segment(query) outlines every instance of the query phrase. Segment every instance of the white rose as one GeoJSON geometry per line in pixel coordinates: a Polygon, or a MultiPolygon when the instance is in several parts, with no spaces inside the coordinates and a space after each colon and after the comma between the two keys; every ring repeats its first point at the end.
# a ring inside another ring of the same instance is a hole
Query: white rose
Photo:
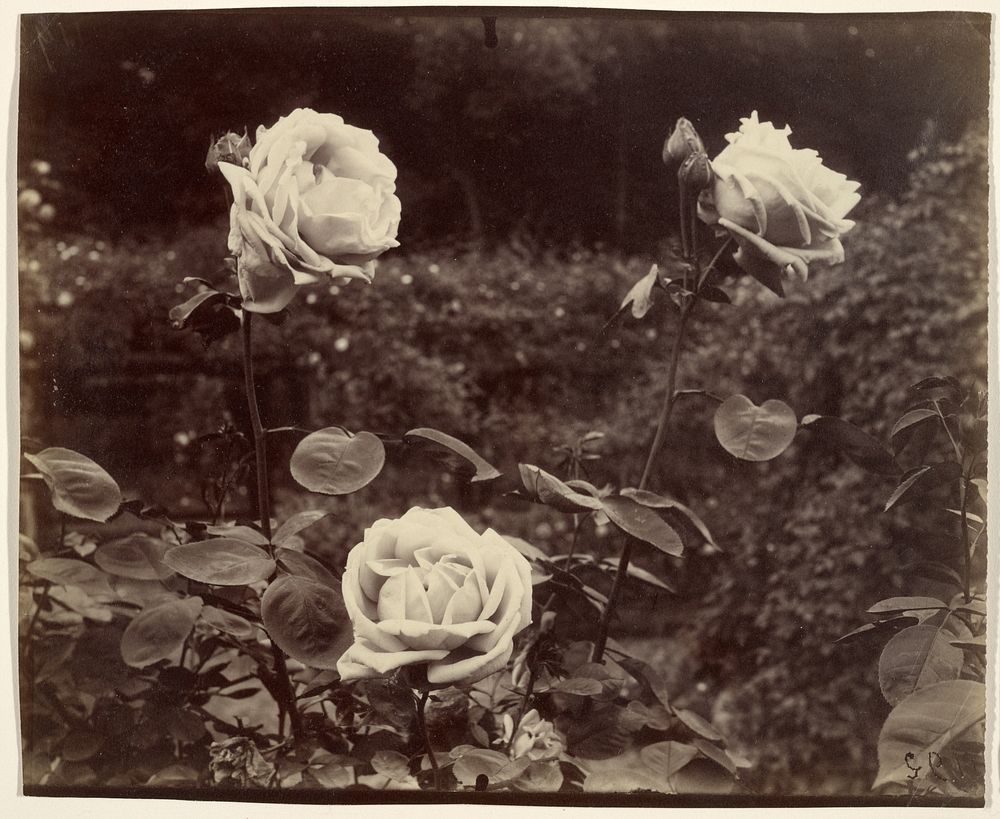
{"type": "Polygon", "coordinates": [[[712,162],[714,180],[702,194],[699,203],[699,216],[706,223],[719,225],[730,233],[740,247],[734,258],[742,268],[752,274],[762,266],[778,267],[805,280],[810,262],[837,264],[845,259],[840,237],[854,226],[854,222],[843,217],[859,202],[858,183],[824,166],[817,152],[810,149],[792,149],[788,139],[791,130],[788,126],[779,131],[769,122],[760,123],[755,110],[749,118],[742,118],[739,132],[726,135],[729,144],[712,162]]]}
{"type": "Polygon", "coordinates": [[[531,623],[532,588],[529,562],[493,529],[478,535],[452,508],[429,509],[413,508],[396,520],[380,519],[364,532],[364,540],[350,551],[342,581],[343,597],[354,631],[354,643],[336,664],[343,680],[385,675],[406,665],[426,664],[426,678],[433,686],[475,681],[505,667],[513,651],[513,636],[531,623]]]}
{"type": "Polygon", "coordinates": [[[346,124],[339,115],[318,113],[310,109],[297,109],[270,128],[260,127],[245,166],[223,162],[218,165],[234,192],[228,249],[238,258],[238,275],[246,309],[257,312],[278,312],[293,298],[297,286],[316,281],[319,274],[372,280],[375,258],[388,249],[399,246],[396,238],[402,206],[395,194],[396,167],[380,152],[378,140],[372,132],[346,124]]]}
{"type": "Polygon", "coordinates": [[[553,723],[542,719],[537,709],[530,709],[522,718],[515,732],[512,717],[508,714],[503,715],[504,731],[504,740],[510,742],[509,756],[513,759],[524,757],[537,761],[556,759],[565,751],[566,741],[562,734],[554,727],[553,723]]]}

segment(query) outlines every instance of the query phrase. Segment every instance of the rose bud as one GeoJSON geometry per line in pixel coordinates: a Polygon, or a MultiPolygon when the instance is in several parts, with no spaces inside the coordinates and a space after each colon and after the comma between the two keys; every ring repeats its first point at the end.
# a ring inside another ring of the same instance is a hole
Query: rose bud
{"type": "Polygon", "coordinates": [[[678,171],[678,178],[683,188],[690,195],[695,195],[709,186],[713,177],[712,167],[705,152],[693,152],[686,157],[678,171]]]}
{"type": "Polygon", "coordinates": [[[246,132],[241,136],[233,132],[228,132],[217,140],[213,139],[206,157],[206,169],[210,172],[218,170],[219,163],[224,162],[241,166],[245,166],[249,159],[251,148],[250,138],[246,132]]]}
{"type": "Polygon", "coordinates": [[[702,141],[691,122],[685,118],[679,118],[673,131],[664,144],[662,156],[664,164],[669,167],[682,163],[693,153],[704,153],[705,149],[702,141]]]}

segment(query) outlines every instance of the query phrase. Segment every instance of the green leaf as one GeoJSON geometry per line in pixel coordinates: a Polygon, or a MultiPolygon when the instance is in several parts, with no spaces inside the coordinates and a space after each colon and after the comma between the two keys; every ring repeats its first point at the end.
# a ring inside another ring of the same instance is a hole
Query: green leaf
{"type": "Polygon", "coordinates": [[[619,310],[623,310],[630,306],[633,317],[637,319],[643,318],[652,306],[652,291],[658,280],[658,265],[653,264],[648,273],[639,280],[627,293],[620,306],[619,310]]]}
{"type": "Polygon", "coordinates": [[[954,462],[944,462],[939,464],[926,465],[910,470],[904,474],[902,479],[886,503],[884,508],[886,512],[905,498],[912,499],[916,496],[924,494],[943,484],[956,480],[961,477],[961,466],[954,462]]]}
{"type": "Polygon", "coordinates": [[[236,637],[240,639],[252,639],[257,633],[256,627],[246,619],[235,614],[206,604],[201,611],[201,618],[205,623],[222,632],[236,637]]]}
{"type": "Polygon", "coordinates": [[[206,527],[206,532],[215,537],[229,538],[242,541],[259,546],[268,546],[268,539],[259,531],[249,526],[241,525],[222,524],[224,525],[211,525],[206,527]]]}
{"type": "Polygon", "coordinates": [[[910,597],[893,597],[882,600],[874,604],[868,609],[866,613],[878,615],[903,613],[913,611],[940,610],[948,608],[947,604],[937,598],[912,596],[910,597]]]}
{"type": "Polygon", "coordinates": [[[550,691],[581,696],[596,696],[603,693],[604,688],[600,681],[596,679],[588,677],[572,677],[561,681],[551,687],[550,691]]]}
{"type": "Polygon", "coordinates": [[[57,585],[66,585],[79,586],[93,592],[112,594],[107,575],[90,564],[80,560],[68,558],[42,558],[29,563],[26,567],[27,571],[34,575],[57,585]]]}
{"type": "Polygon", "coordinates": [[[644,769],[634,770],[604,770],[595,772],[588,775],[583,784],[583,792],[588,793],[630,793],[638,791],[654,791],[662,793],[673,793],[672,789],[660,779],[644,769]]]}
{"type": "Polygon", "coordinates": [[[697,514],[687,506],[672,498],[644,490],[632,488],[623,488],[620,493],[623,497],[628,497],[643,505],[667,515],[667,522],[676,525],[676,517],[684,518],[697,532],[705,543],[719,550],[709,529],[697,514]],[[675,517],[672,513],[677,513],[675,517]]]}
{"type": "Polygon", "coordinates": [[[306,510],[295,514],[284,522],[273,534],[272,541],[275,545],[280,546],[290,538],[328,516],[330,512],[322,510],[306,510]]]}
{"type": "Polygon", "coordinates": [[[536,466],[528,464],[518,464],[519,472],[528,497],[532,500],[551,506],[560,511],[569,513],[594,511],[602,508],[602,502],[597,498],[577,492],[565,483],[536,466]]]}
{"type": "Polygon", "coordinates": [[[340,589],[340,582],[333,573],[319,561],[309,555],[287,548],[279,547],[276,552],[277,563],[290,574],[311,579],[321,583],[335,590],[339,593],[340,589]]]}
{"type": "Polygon", "coordinates": [[[672,779],[672,784],[677,792],[683,794],[710,794],[723,795],[732,793],[736,785],[733,776],[719,767],[718,760],[707,760],[699,757],[693,760],[676,773],[672,779]]]}
{"type": "Polygon", "coordinates": [[[141,532],[137,532],[122,538],[108,542],[98,547],[94,554],[94,560],[103,570],[113,575],[141,580],[164,580],[173,575],[174,571],[163,563],[164,553],[172,547],[168,542],[141,532]]]}
{"type": "Polygon", "coordinates": [[[667,712],[671,712],[669,693],[665,686],[659,673],[646,662],[630,657],[622,657],[617,660],[618,664],[638,682],[642,688],[645,695],[648,699],[655,699],[667,712]]]}
{"type": "Polygon", "coordinates": [[[683,551],[683,543],[678,533],[653,511],[628,497],[620,496],[609,496],[601,502],[602,507],[611,522],[631,536],[648,543],[665,553],[674,556],[680,556],[683,551]]]}
{"type": "Polygon", "coordinates": [[[737,767],[733,759],[721,748],[716,745],[701,738],[694,738],[693,743],[705,757],[712,760],[725,769],[731,774],[736,775],[737,771],[737,767]]]}
{"type": "Polygon", "coordinates": [[[76,517],[105,522],[118,511],[122,501],[121,491],[112,477],[96,463],[82,454],[68,449],[55,447],[45,449],[35,455],[25,454],[25,458],[38,469],[51,492],[53,504],[57,510],[76,517]]]}
{"type": "Polygon", "coordinates": [[[338,427],[329,427],[308,435],[298,444],[291,457],[290,467],[292,475],[296,481],[310,491],[330,495],[341,495],[353,493],[367,485],[380,473],[385,461],[385,451],[381,440],[371,433],[361,432],[354,435],[338,427]]]}
{"type": "Polygon", "coordinates": [[[507,756],[496,751],[485,749],[473,748],[462,755],[453,765],[452,772],[461,785],[471,787],[475,786],[478,775],[483,774],[488,777],[490,784],[507,782],[521,775],[532,762],[526,757],[511,761],[507,756]]]}
{"type": "Polygon", "coordinates": [[[123,633],[120,647],[122,657],[127,665],[140,668],[169,657],[182,646],[192,629],[203,607],[201,598],[196,596],[167,602],[144,610],[133,619],[123,633]]]}
{"type": "Polygon", "coordinates": [[[240,540],[228,538],[217,538],[195,542],[173,547],[163,556],[164,563],[178,573],[188,578],[211,585],[237,586],[249,584],[269,578],[276,568],[275,562],[260,548],[240,540]]]}
{"type": "Polygon", "coordinates": [[[409,445],[424,446],[428,444],[444,449],[448,452],[458,456],[474,469],[474,474],[469,481],[474,483],[491,480],[500,477],[502,473],[489,463],[465,443],[447,434],[431,428],[419,428],[408,431],[403,437],[404,442],[409,445]]]}
{"type": "Polygon", "coordinates": [[[660,777],[667,779],[686,765],[699,754],[699,750],[694,746],[674,741],[663,741],[646,746],[640,750],[641,760],[660,777]]]}
{"type": "Polygon", "coordinates": [[[406,780],[410,777],[409,762],[407,757],[397,751],[389,750],[382,750],[375,752],[370,763],[377,773],[388,777],[394,781],[401,782],[406,780]]]}
{"type": "MultiPolygon", "coordinates": [[[[654,586],[655,587],[676,594],[676,589],[658,578],[650,572],[630,562],[627,568],[627,575],[638,580],[654,586]]],[[[620,565],[620,556],[604,558],[600,563],[609,565],[617,572],[620,565]]]]}
{"type": "Polygon", "coordinates": [[[961,673],[964,659],[961,649],[949,644],[951,640],[965,636],[948,627],[949,619],[941,625],[923,624],[909,627],[894,635],[885,646],[879,660],[879,682],[883,695],[889,704],[894,706],[916,691],[944,681],[957,679],[961,673]]]}
{"type": "Polygon", "coordinates": [[[710,284],[703,284],[698,292],[699,296],[706,301],[716,303],[731,304],[731,298],[725,291],[718,287],[710,284]]]}
{"type": "Polygon", "coordinates": [[[920,408],[908,412],[899,418],[893,427],[890,434],[894,448],[897,452],[901,450],[905,444],[905,440],[897,440],[901,434],[907,431],[912,431],[912,426],[931,419],[938,418],[938,413],[933,410],[925,408],[920,408]]]}
{"type": "Polygon", "coordinates": [[[711,741],[722,741],[723,737],[708,721],[696,713],[688,709],[675,709],[674,713],[681,722],[693,732],[711,741]]]}
{"type": "Polygon", "coordinates": [[[714,418],[715,434],[720,444],[731,454],[740,459],[757,462],[770,460],[781,454],[791,443],[796,433],[797,423],[794,411],[785,403],[772,398],[758,407],[744,395],[732,395],[717,408],[714,418]]]}
{"type": "Polygon", "coordinates": [[[261,600],[261,614],[265,628],[273,641],[288,655],[310,667],[324,669],[335,669],[337,663],[347,646],[342,638],[349,620],[339,591],[313,579],[291,575],[278,578],[268,586],[261,600]]]}
{"type": "Polygon", "coordinates": [[[899,474],[900,470],[891,453],[877,440],[853,424],[833,416],[807,415],[802,420],[802,426],[815,434],[819,442],[829,448],[842,453],[863,469],[877,474],[892,475],[899,474]]]}
{"type": "Polygon", "coordinates": [[[985,719],[986,689],[984,684],[968,680],[950,680],[923,688],[910,695],[896,705],[883,725],[878,742],[879,771],[873,789],[891,782],[905,783],[913,773],[907,763],[909,754],[926,761],[928,754],[940,752],[951,742],[977,723],[985,719]]]}
{"type": "Polygon", "coordinates": [[[170,308],[168,315],[174,329],[183,329],[192,319],[200,309],[206,309],[218,304],[224,304],[226,300],[226,294],[213,289],[199,292],[183,303],[170,308]]]}

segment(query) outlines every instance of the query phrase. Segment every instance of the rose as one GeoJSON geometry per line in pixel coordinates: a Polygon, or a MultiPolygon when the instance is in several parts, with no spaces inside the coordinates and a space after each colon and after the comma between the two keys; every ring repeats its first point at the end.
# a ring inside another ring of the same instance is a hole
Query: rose
{"type": "Polygon", "coordinates": [[[504,667],[513,652],[513,636],[531,623],[531,576],[528,561],[493,529],[478,535],[454,510],[413,508],[397,520],[380,519],[365,531],[363,540],[350,551],[342,581],[344,602],[353,626],[354,643],[338,661],[337,668],[343,680],[385,675],[404,666],[426,664],[426,678],[432,686],[475,681],[504,667]]]}
{"type": "Polygon", "coordinates": [[[542,720],[536,709],[531,709],[522,717],[516,731],[514,730],[513,719],[508,713],[503,715],[504,733],[503,741],[510,743],[509,754],[512,759],[526,757],[534,761],[551,760],[559,757],[566,747],[566,740],[549,721],[542,720]]]}
{"type": "Polygon", "coordinates": [[[749,118],[742,118],[739,132],[726,135],[729,144],[712,162],[714,179],[699,200],[699,216],[707,224],[717,224],[729,232],[739,246],[734,260],[751,275],[767,275],[776,266],[805,280],[810,262],[839,263],[844,260],[844,250],[839,237],[855,225],[844,216],[859,202],[858,183],[826,167],[817,153],[809,149],[792,149],[788,139],[791,129],[778,130],[769,122],[760,123],[755,110],[749,118]]]}
{"type": "Polygon", "coordinates": [[[292,300],[298,285],[315,282],[318,274],[372,280],[375,257],[395,246],[401,206],[395,194],[396,167],[381,151],[374,133],[344,123],[342,117],[299,108],[269,128],[258,127],[257,140],[243,166],[222,161],[218,166],[232,188],[234,203],[231,210],[229,249],[238,259],[238,275],[245,308],[257,312],[278,312],[292,300]]]}

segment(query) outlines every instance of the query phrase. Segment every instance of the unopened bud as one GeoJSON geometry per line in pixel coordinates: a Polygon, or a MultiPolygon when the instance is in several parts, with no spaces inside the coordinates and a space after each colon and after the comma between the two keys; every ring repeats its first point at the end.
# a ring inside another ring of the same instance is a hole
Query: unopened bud
{"type": "Polygon", "coordinates": [[[668,168],[682,163],[693,153],[704,153],[705,149],[702,141],[691,122],[685,118],[679,118],[673,131],[664,144],[662,156],[664,163],[668,168]]]}
{"type": "Polygon", "coordinates": [[[684,161],[678,171],[678,178],[684,190],[691,194],[695,194],[707,188],[712,181],[713,173],[710,161],[704,152],[696,152],[689,155],[684,161]]]}
{"type": "Polygon", "coordinates": [[[246,131],[242,136],[233,132],[229,132],[217,139],[213,139],[207,154],[205,166],[209,172],[217,170],[220,162],[226,162],[242,166],[249,161],[251,146],[250,139],[246,131]]]}

